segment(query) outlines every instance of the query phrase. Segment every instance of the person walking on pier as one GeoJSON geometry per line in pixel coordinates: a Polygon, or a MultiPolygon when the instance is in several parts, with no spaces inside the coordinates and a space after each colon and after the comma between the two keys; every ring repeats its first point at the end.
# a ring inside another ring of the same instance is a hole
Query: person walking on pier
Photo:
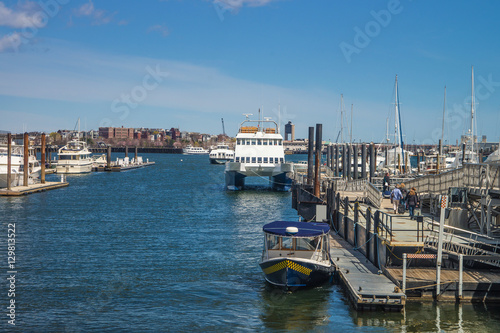
{"type": "Polygon", "coordinates": [[[419,199],[415,187],[412,187],[406,197],[406,201],[408,206],[409,211],[410,219],[414,219],[414,212],[419,202],[419,199]]]}
{"type": "Polygon", "coordinates": [[[393,203],[394,213],[395,214],[397,214],[400,201],[402,197],[402,194],[399,188],[399,185],[396,185],[396,186],[391,193],[391,202],[393,203]]]}
{"type": "Polygon", "coordinates": [[[406,199],[408,192],[405,187],[405,184],[403,183],[402,182],[399,186],[399,188],[401,192],[402,196],[400,202],[402,208],[402,212],[400,213],[404,213],[406,209],[406,199]]]}
{"type": "Polygon", "coordinates": [[[383,193],[387,193],[385,192],[389,191],[390,185],[390,177],[388,172],[387,172],[384,177],[383,180],[383,193]]]}

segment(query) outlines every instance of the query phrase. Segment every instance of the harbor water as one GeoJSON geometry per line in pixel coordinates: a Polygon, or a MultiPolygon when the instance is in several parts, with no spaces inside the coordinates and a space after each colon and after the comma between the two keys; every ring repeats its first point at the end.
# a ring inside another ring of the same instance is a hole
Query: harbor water
{"type": "MultiPolygon", "coordinates": [[[[0,273],[2,277],[0,331],[39,332],[187,332],[420,332],[497,332],[500,325],[500,307],[480,304],[454,304],[408,303],[403,313],[365,312],[360,314],[353,310],[341,288],[328,283],[316,288],[288,293],[267,286],[258,264],[263,246],[262,225],[273,220],[298,220],[297,212],[291,208],[291,194],[271,192],[264,186],[268,180],[254,180],[249,191],[227,192],[224,188],[224,165],[209,165],[208,156],[194,156],[159,154],[142,154],[143,158],[155,161],[156,165],[146,168],[116,173],[106,172],[68,176],[69,187],[22,197],[0,197],[2,265],[0,273]],[[7,244],[9,224],[15,224],[15,326],[8,323],[9,287],[7,244]]],[[[305,155],[287,156],[288,160],[307,159],[305,155]]],[[[47,180],[56,181],[60,176],[48,175],[47,180]]]]}

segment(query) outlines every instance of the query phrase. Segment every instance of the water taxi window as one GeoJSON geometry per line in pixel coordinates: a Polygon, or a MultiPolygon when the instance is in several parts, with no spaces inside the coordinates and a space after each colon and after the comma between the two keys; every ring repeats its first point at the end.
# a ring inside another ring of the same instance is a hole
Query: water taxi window
{"type": "Polygon", "coordinates": [[[296,241],[296,250],[300,250],[307,251],[315,250],[317,242],[318,241],[313,238],[297,238],[296,241]]]}
{"type": "Polygon", "coordinates": [[[264,157],[264,161],[263,159],[264,163],[268,163],[268,157],[264,157]]]}
{"type": "Polygon", "coordinates": [[[238,139],[237,141],[237,145],[241,145],[242,144],[242,140],[238,139]]]}
{"type": "Polygon", "coordinates": [[[266,139],[264,140],[263,141],[263,145],[268,145],[268,140],[266,139]]]}
{"type": "Polygon", "coordinates": [[[262,163],[262,157],[258,157],[258,163],[262,163]]]}
{"type": "Polygon", "coordinates": [[[260,145],[262,145],[262,140],[257,140],[257,144],[260,145]]]}
{"type": "Polygon", "coordinates": [[[256,157],[252,157],[252,163],[256,163],[256,157]]]}
{"type": "Polygon", "coordinates": [[[284,163],[284,159],[282,158],[280,158],[280,163],[284,163]]]}
{"type": "Polygon", "coordinates": [[[279,237],[274,235],[267,235],[267,248],[270,249],[275,250],[279,250],[280,245],[279,242],[279,237]]]}
{"type": "Polygon", "coordinates": [[[246,143],[246,145],[250,145],[250,140],[247,140],[246,143]]]}
{"type": "Polygon", "coordinates": [[[278,140],[278,145],[282,145],[282,140],[278,140]]]}
{"type": "Polygon", "coordinates": [[[293,239],[290,237],[282,237],[282,242],[281,249],[292,249],[293,245],[293,239]]]}
{"type": "Polygon", "coordinates": [[[250,163],[250,157],[246,157],[246,163],[250,163]]]}
{"type": "Polygon", "coordinates": [[[250,140],[252,141],[252,145],[256,145],[256,140],[250,140]]]}
{"type": "Polygon", "coordinates": [[[236,158],[236,162],[239,162],[239,159],[241,158],[237,157],[236,158]]]}
{"type": "Polygon", "coordinates": [[[276,164],[279,163],[279,160],[276,156],[275,161],[276,164]]]}

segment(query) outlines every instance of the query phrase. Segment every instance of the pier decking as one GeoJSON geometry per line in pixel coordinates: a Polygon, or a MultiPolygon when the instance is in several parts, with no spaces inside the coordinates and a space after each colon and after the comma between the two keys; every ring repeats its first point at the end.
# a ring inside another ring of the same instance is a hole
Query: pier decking
{"type": "Polygon", "coordinates": [[[20,186],[12,187],[9,191],[5,188],[0,190],[0,196],[19,196],[39,192],[65,187],[69,185],[67,182],[48,182],[44,183],[33,184],[26,186],[20,186]]]}
{"type": "Polygon", "coordinates": [[[405,306],[405,294],[387,277],[358,251],[354,249],[354,247],[339,236],[335,234],[331,236],[332,244],[330,253],[337,271],[337,276],[340,281],[345,287],[349,297],[357,310],[369,310],[380,309],[394,311],[399,311],[405,306]]]}

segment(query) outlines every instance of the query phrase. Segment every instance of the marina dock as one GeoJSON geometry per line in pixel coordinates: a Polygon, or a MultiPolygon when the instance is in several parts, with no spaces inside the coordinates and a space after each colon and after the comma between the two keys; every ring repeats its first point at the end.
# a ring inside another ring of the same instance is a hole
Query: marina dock
{"type": "Polygon", "coordinates": [[[18,196],[25,195],[33,193],[42,192],[49,190],[56,189],[68,186],[70,184],[66,182],[48,182],[44,183],[33,184],[26,186],[19,186],[13,187],[9,190],[5,188],[0,189],[0,196],[18,196]]]}

